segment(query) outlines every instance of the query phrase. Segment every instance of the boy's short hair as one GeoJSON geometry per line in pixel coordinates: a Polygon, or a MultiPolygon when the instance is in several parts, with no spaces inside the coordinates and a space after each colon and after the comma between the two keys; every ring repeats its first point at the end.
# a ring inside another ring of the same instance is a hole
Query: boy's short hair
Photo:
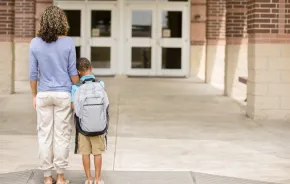
{"type": "Polygon", "coordinates": [[[76,67],[78,71],[80,71],[84,72],[90,69],[91,67],[91,63],[87,58],[83,57],[84,58],[79,58],[76,63],[76,67]]]}

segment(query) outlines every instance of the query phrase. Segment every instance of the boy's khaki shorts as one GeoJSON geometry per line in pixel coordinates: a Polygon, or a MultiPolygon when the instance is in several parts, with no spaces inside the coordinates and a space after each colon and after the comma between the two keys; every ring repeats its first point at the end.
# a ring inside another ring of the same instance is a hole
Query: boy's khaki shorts
{"type": "Polygon", "coordinates": [[[85,155],[93,154],[94,155],[98,155],[102,154],[105,150],[105,137],[103,136],[95,136],[91,137],[85,136],[80,133],[79,132],[78,139],[78,150],[80,154],[85,155]]]}

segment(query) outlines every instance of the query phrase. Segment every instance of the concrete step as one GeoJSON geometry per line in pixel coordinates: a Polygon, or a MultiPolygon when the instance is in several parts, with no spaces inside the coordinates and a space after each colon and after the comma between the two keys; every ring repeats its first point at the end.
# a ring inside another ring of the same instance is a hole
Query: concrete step
{"type": "MultiPolygon", "coordinates": [[[[132,171],[103,171],[102,176],[106,184],[275,184],[265,182],[248,180],[236,178],[226,177],[206,174],[202,173],[184,172],[157,172],[152,171],[148,172],[132,171]]],[[[29,170],[27,171],[10,173],[4,174],[0,174],[0,184],[43,184],[43,176],[42,171],[38,170],[29,170]]],[[[85,176],[83,171],[66,171],[65,176],[69,179],[71,184],[80,184],[84,183],[85,176]]]]}

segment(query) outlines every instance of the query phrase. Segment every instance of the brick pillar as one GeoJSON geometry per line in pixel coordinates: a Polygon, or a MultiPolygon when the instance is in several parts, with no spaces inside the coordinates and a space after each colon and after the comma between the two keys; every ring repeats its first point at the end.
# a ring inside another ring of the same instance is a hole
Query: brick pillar
{"type": "Polygon", "coordinates": [[[14,40],[15,46],[15,79],[18,80],[28,80],[29,64],[29,44],[32,38],[35,37],[35,0],[15,0],[15,7],[14,26],[14,30],[15,36],[14,40]]]}
{"type": "Polygon", "coordinates": [[[36,34],[39,28],[39,23],[40,17],[43,11],[48,7],[52,5],[53,5],[53,0],[34,0],[36,1],[35,20],[35,32],[36,34]]]}
{"type": "Polygon", "coordinates": [[[206,82],[211,84],[219,89],[224,90],[225,78],[225,37],[226,15],[226,0],[207,0],[207,31],[206,38],[207,36],[206,71],[206,82]]]}
{"type": "Polygon", "coordinates": [[[192,76],[196,76],[201,79],[205,81],[205,69],[206,47],[206,0],[191,0],[191,34],[190,32],[191,38],[191,74],[192,76]]]}
{"type": "Polygon", "coordinates": [[[247,77],[248,73],[247,48],[248,48],[247,41],[248,43],[247,34],[247,0],[242,0],[238,1],[234,0],[227,0],[226,5],[226,57],[225,65],[226,63],[225,89],[226,95],[238,100],[245,100],[247,91],[246,85],[239,82],[238,79],[240,76],[247,77]]]}
{"type": "Polygon", "coordinates": [[[290,14],[290,0],[264,0],[262,1],[248,1],[248,32],[249,36],[248,55],[248,67],[249,71],[248,82],[248,96],[247,115],[255,119],[271,119],[290,120],[290,61],[290,30],[289,22],[290,14]]]}
{"type": "Polygon", "coordinates": [[[0,94],[6,94],[13,93],[14,91],[14,71],[13,44],[13,36],[14,32],[13,28],[14,20],[14,9],[13,11],[14,4],[14,0],[2,0],[0,4],[0,48],[1,52],[0,63],[0,94]]]}

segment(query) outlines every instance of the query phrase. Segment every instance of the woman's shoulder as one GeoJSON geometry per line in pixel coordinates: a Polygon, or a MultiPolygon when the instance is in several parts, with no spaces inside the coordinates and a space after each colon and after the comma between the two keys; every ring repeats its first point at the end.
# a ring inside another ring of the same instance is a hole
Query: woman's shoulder
{"type": "Polygon", "coordinates": [[[43,40],[39,37],[35,37],[31,40],[31,44],[42,41],[43,40]]]}
{"type": "Polygon", "coordinates": [[[57,38],[59,39],[57,40],[63,40],[69,42],[73,42],[73,39],[71,37],[67,36],[62,36],[57,38]]]}
{"type": "MultiPolygon", "coordinates": [[[[62,36],[61,38],[60,36],[56,42],[61,41],[68,43],[74,43],[73,39],[71,37],[67,36],[62,36]]],[[[36,37],[31,40],[31,44],[39,42],[45,42],[41,39],[43,38],[38,37],[36,37]]]]}
{"type": "Polygon", "coordinates": [[[64,37],[59,37],[57,41],[58,42],[62,45],[65,45],[71,48],[72,47],[74,47],[74,43],[75,44],[73,39],[72,38],[67,36],[62,36],[64,37]]]}
{"type": "Polygon", "coordinates": [[[39,47],[41,45],[42,45],[43,40],[39,37],[36,37],[32,39],[30,43],[30,48],[34,50],[35,49],[39,47]]]}

